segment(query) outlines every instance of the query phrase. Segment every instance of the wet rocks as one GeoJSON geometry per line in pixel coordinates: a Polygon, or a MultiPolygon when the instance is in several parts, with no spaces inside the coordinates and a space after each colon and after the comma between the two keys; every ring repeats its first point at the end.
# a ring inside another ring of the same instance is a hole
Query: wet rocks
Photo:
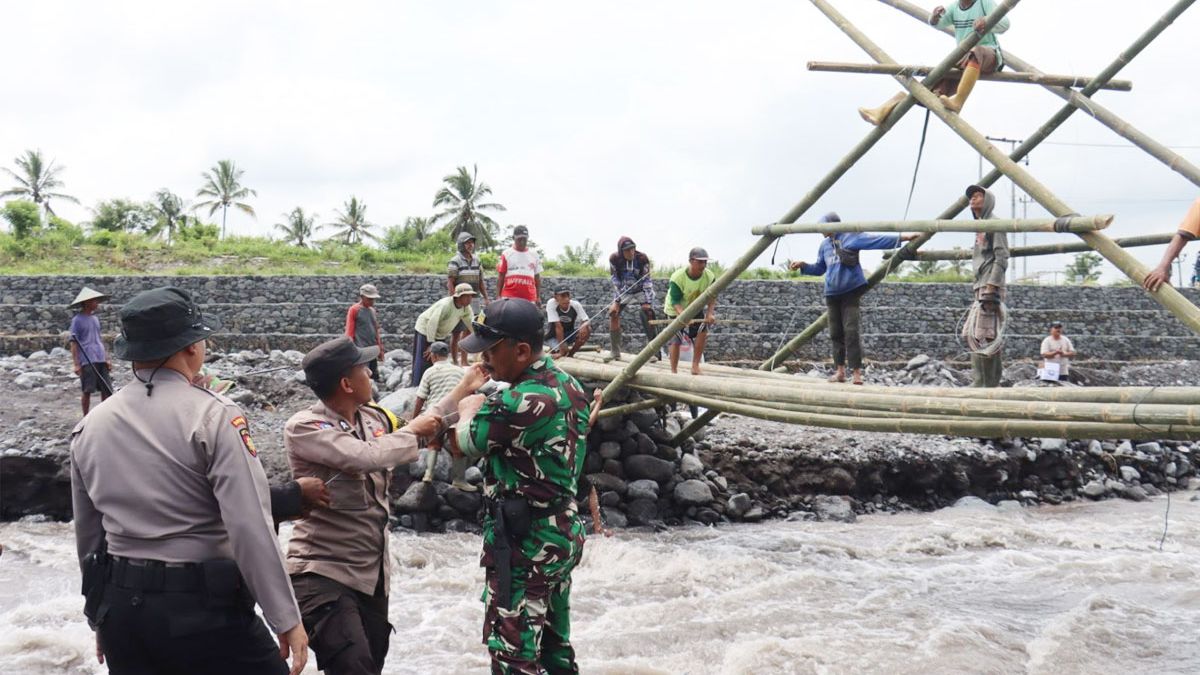
{"type": "Polygon", "coordinates": [[[836,496],[822,495],[812,499],[812,510],[818,520],[844,522],[851,523],[856,521],[856,515],[853,510],[850,498],[836,496]]]}
{"type": "Polygon", "coordinates": [[[663,485],[670,481],[675,472],[675,468],[672,462],[648,455],[633,455],[624,461],[623,466],[627,477],[634,480],[643,479],[651,480],[663,485]]]}
{"type": "Polygon", "coordinates": [[[674,487],[673,496],[675,501],[684,506],[702,506],[713,502],[713,491],[705,481],[690,478],[679,483],[674,487]]]}

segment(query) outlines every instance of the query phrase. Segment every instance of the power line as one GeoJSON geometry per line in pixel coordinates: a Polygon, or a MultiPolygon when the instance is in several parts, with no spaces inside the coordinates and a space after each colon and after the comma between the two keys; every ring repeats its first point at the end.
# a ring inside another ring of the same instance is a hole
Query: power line
{"type": "MultiPolygon", "coordinates": [[[[1139,149],[1135,145],[1118,143],[1069,142],[1043,141],[1042,145],[1054,145],[1065,146],[1088,147],[1114,148],[1135,149],[1139,149]]],[[[1200,149],[1200,145],[1170,145],[1165,147],[1172,149],[1200,149]]]]}

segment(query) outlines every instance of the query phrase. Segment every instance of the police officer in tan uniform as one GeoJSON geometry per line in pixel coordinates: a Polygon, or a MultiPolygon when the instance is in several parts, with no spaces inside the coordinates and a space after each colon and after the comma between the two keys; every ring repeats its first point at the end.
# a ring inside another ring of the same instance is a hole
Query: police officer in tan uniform
{"type": "Polygon", "coordinates": [[[84,577],[85,613],[97,634],[97,657],[114,673],[213,673],[280,674],[289,672],[285,658],[292,657],[291,674],[302,670],[307,660],[307,640],[272,525],[267,481],[244,415],[230,399],[191,384],[206,355],[206,338],[221,326],[217,318],[204,316],[187,291],[166,287],[139,293],[119,310],[122,332],[113,345],[116,357],[133,362],[135,379],[77,424],[70,446],[75,533],[84,577]],[[256,602],[278,640],[278,647],[253,610],[256,602]]]}
{"type": "Polygon", "coordinates": [[[344,336],[323,343],[304,356],[305,379],[320,401],[288,419],[283,440],[293,472],[299,478],[314,476],[326,481],[331,501],[329,508],[317,509],[296,524],[288,546],[287,566],[319,667],[330,675],[379,673],[383,667],[392,628],[388,620],[388,594],[390,575],[387,526],[389,521],[388,481],[390,468],[417,460],[419,439],[436,436],[454,423],[458,401],[488,380],[481,367],[470,368],[458,386],[441,401],[400,429],[392,413],[371,402],[371,379],[369,364],[378,358],[378,346],[360,347],[344,336]]]}

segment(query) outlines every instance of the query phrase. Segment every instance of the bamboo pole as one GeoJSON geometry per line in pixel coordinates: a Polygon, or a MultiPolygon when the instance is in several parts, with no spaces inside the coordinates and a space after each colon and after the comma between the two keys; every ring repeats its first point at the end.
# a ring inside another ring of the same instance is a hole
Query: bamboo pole
{"type": "MultiPolygon", "coordinates": [[[[1080,94],[1083,100],[1095,93],[1103,83],[1109,81],[1126,65],[1130,62],[1196,0],[1178,0],[1172,7],[1104,69],[1080,94]]],[[[1013,161],[1020,161],[1044,141],[1079,109],[1073,102],[1061,108],[1040,127],[1027,137],[1009,156],[1013,161]]],[[[823,313],[819,317],[760,366],[763,370],[771,370],[821,332],[828,325],[828,313],[823,313]]],[[[903,260],[911,259],[913,255],[932,235],[922,235],[900,249],[895,257],[885,261],[867,277],[868,290],[874,288],[903,260]]],[[[884,3],[899,9],[926,23],[928,16],[919,15],[923,10],[902,0],[879,0],[884,3]]],[[[966,196],[959,196],[954,203],[941,214],[940,218],[953,218],[967,206],[966,196]]],[[[1004,175],[997,169],[993,169],[975,184],[988,188],[1004,175]]],[[[1084,100],[1083,106],[1093,105],[1093,102],[1084,100]]],[[[696,429],[704,424],[693,424],[696,429]]],[[[681,433],[677,438],[686,437],[681,433]]]]}
{"type": "Polygon", "coordinates": [[[1079,439],[1165,439],[1192,440],[1200,438],[1200,427],[1191,427],[1075,422],[991,420],[986,421],[953,419],[937,420],[907,419],[852,418],[843,414],[821,415],[769,409],[759,406],[730,402],[697,394],[673,391],[671,395],[682,402],[705,407],[716,411],[793,424],[858,431],[862,431],[995,438],[1040,437],[1079,439]]]}
{"type": "MultiPolygon", "coordinates": [[[[636,355],[618,377],[612,380],[603,393],[603,400],[607,401],[653,356],[680,330],[726,287],[753,263],[778,237],[764,235],[728,269],[724,272],[636,355]]],[[[786,223],[795,222],[822,196],[862,157],[878,142],[913,105],[915,100],[912,96],[906,96],[882,124],[874,128],[782,218],[777,222],[786,223]]],[[[981,39],[982,35],[975,33],[959,44],[925,79],[932,83],[939,79],[981,39]]],[[[987,28],[992,27],[1010,11],[1020,0],[1004,0],[987,19],[987,28]]]]}
{"type": "MultiPolygon", "coordinates": [[[[691,392],[703,395],[767,401],[778,401],[796,404],[931,415],[1089,422],[1102,422],[1108,424],[1152,424],[1200,426],[1200,405],[1128,404],[1021,401],[998,399],[905,396],[852,390],[845,386],[842,391],[772,384],[761,381],[739,382],[701,376],[666,374],[647,371],[638,373],[631,381],[633,385],[691,392]]],[[[610,379],[620,370],[605,364],[580,363],[572,365],[571,374],[592,379],[610,379]]]]}
{"type": "MultiPolygon", "coordinates": [[[[759,323],[752,320],[718,319],[714,322],[718,324],[739,325],[745,325],[759,323]]],[[[650,325],[667,325],[671,323],[672,319],[653,319],[646,322],[650,325]]],[[[691,324],[705,323],[705,319],[691,319],[686,323],[691,324]]]]}
{"type": "Polygon", "coordinates": [[[623,415],[642,410],[658,407],[665,404],[661,399],[653,398],[622,405],[601,409],[596,417],[603,418],[623,415]]]}
{"type": "MultiPolygon", "coordinates": [[[[1074,242],[1009,248],[1010,257],[1022,257],[1060,254],[1091,251],[1092,247],[1082,242],[1074,242]]],[[[972,259],[972,251],[965,249],[955,249],[953,250],[918,251],[909,259],[917,261],[935,261],[968,260],[972,259]]],[[[1169,244],[1174,234],[1156,234],[1113,239],[1114,243],[1124,248],[1169,244]]],[[[891,251],[884,251],[884,258],[890,258],[895,254],[891,251]]]]}
{"type": "MultiPolygon", "coordinates": [[[[1200,187],[1200,168],[1136,128],[1102,105],[1087,98],[1095,91],[1076,92],[1067,88],[1043,85],[1048,90],[1067,101],[1070,106],[1081,110],[1146,152],[1200,187]]],[[[1179,0],[1127,51],[1135,54],[1143,49],[1190,6],[1196,0],[1179,0]]],[[[927,24],[928,11],[904,0],[879,0],[885,4],[892,6],[927,24]]],[[[1005,63],[1017,70],[1037,74],[1041,73],[1027,62],[1006,50],[1004,54],[1005,63]]],[[[1117,70],[1132,58],[1124,53],[1120,57],[1125,60],[1119,66],[1114,62],[1109,69],[1117,70]]],[[[953,34],[948,28],[943,31],[953,34]]]]}
{"type": "MultiPolygon", "coordinates": [[[[1053,215],[1060,217],[1075,213],[1052,192],[1026,170],[994,146],[980,133],[956,114],[948,112],[937,97],[926,87],[909,79],[901,78],[902,84],[926,107],[974,149],[1053,215]]],[[[1114,243],[1111,239],[1098,232],[1081,232],[1075,234],[1140,286],[1149,270],[1139,261],[1114,243]]],[[[882,63],[895,63],[888,55],[825,0],[811,0],[831,21],[875,60],[882,63]]],[[[1195,332],[1200,334],[1200,310],[1169,284],[1164,284],[1150,295],[1195,332]]]]}
{"type": "MultiPolygon", "coordinates": [[[[927,75],[931,68],[924,65],[898,65],[811,61],[806,64],[809,71],[860,74],[869,74],[902,75],[914,77],[927,75]]],[[[1009,72],[1002,71],[980,76],[980,79],[989,81],[1083,88],[1089,86],[1095,78],[1080,76],[1024,72],[1009,72]]],[[[1111,80],[1099,86],[1100,90],[1131,91],[1132,83],[1128,80],[1111,80]]],[[[953,69],[948,76],[956,77],[961,75],[961,70],[953,69]]]]}
{"type": "Polygon", "coordinates": [[[1068,232],[1072,233],[1089,232],[1107,228],[1114,218],[1110,215],[1032,219],[994,219],[969,221],[955,220],[928,220],[894,221],[773,224],[753,227],[752,235],[769,235],[879,232],[1042,232],[1068,232]]]}

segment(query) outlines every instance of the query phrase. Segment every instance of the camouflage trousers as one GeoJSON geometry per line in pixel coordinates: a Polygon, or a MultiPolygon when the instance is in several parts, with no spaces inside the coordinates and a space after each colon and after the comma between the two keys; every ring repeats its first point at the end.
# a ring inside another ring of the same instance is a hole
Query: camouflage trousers
{"type": "Polygon", "coordinates": [[[512,570],[511,603],[509,608],[500,607],[495,601],[497,584],[495,567],[486,568],[486,587],[483,598],[486,605],[483,638],[492,656],[492,672],[528,675],[579,673],[574,650],[570,642],[570,606],[571,572],[579,560],[581,549],[567,560],[546,565],[514,566],[512,570]]]}

